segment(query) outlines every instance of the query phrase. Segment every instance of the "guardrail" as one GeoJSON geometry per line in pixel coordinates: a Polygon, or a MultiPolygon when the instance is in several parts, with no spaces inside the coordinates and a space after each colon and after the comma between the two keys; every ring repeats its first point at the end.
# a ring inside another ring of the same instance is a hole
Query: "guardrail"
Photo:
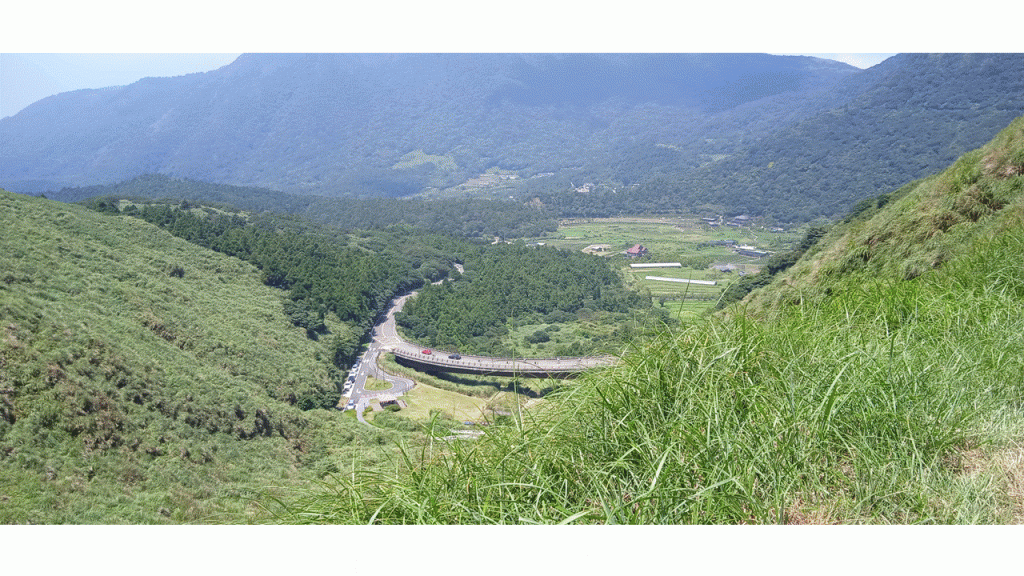
{"type": "Polygon", "coordinates": [[[467,356],[457,359],[447,358],[448,354],[440,351],[432,354],[415,353],[399,349],[392,350],[399,364],[429,372],[469,373],[490,375],[547,378],[565,378],[574,376],[587,370],[612,365],[618,361],[612,356],[536,358],[500,358],[473,356],[467,356]]]}

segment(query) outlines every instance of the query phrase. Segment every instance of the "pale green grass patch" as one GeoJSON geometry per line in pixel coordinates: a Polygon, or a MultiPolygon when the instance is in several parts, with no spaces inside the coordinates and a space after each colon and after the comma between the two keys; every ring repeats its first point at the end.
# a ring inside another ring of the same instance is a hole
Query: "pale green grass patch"
{"type": "Polygon", "coordinates": [[[421,165],[429,163],[434,165],[436,169],[446,172],[451,172],[457,170],[457,165],[453,156],[449,155],[434,155],[425,153],[422,149],[418,149],[404,155],[399,162],[393,165],[391,169],[401,169],[414,168],[421,165]]]}
{"type": "Polygon", "coordinates": [[[452,419],[458,421],[466,421],[481,422],[485,419],[488,400],[483,398],[473,397],[441,389],[419,382],[413,389],[401,397],[409,405],[398,413],[408,418],[420,422],[427,422],[434,411],[440,411],[452,419]]]}

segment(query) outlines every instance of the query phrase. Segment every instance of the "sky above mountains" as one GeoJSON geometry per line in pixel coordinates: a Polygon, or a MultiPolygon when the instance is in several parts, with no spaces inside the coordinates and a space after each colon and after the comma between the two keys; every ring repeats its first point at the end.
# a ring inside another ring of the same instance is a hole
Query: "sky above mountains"
{"type": "Polygon", "coordinates": [[[1009,52],[1020,51],[1015,17],[986,22],[984,28],[964,29],[961,16],[953,11],[923,11],[912,5],[904,7],[887,0],[861,0],[855,10],[808,0],[785,0],[769,3],[737,0],[726,5],[672,5],[656,0],[637,0],[625,8],[617,4],[580,10],[575,3],[552,3],[548,0],[520,0],[513,9],[501,4],[483,5],[449,0],[427,3],[404,0],[332,9],[312,0],[294,0],[286,6],[260,10],[230,2],[180,0],[171,11],[159,5],[126,7],[122,2],[98,0],[88,3],[62,3],[58,19],[51,3],[20,3],[4,8],[5,21],[12,23],[0,38],[0,118],[10,116],[41,98],[64,91],[129,84],[147,76],[164,77],[214,69],[230,63],[240,52],[755,52],[815,55],[866,69],[896,52],[1009,52]]]}

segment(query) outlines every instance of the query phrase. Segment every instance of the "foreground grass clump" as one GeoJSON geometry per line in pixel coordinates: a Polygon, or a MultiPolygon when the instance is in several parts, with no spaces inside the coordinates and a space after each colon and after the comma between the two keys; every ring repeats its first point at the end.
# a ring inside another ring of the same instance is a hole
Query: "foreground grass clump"
{"type": "Polygon", "coordinates": [[[581,379],[574,386],[550,395],[542,412],[524,414],[516,426],[492,426],[481,440],[440,443],[407,453],[408,474],[355,474],[285,507],[281,520],[304,522],[452,523],[1021,523],[1024,519],[1022,450],[1024,395],[1024,207],[1019,200],[1004,207],[960,253],[908,280],[852,275],[836,280],[833,296],[782,308],[758,321],[741,314],[709,319],[662,335],[637,347],[622,366],[581,379]]]}

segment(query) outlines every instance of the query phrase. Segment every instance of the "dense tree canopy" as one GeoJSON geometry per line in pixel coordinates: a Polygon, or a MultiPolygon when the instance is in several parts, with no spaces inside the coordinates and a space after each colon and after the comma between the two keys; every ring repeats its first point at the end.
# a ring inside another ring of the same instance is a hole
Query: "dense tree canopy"
{"type": "Polygon", "coordinates": [[[481,352],[494,350],[498,339],[505,333],[510,322],[542,317],[551,322],[563,322],[576,319],[582,309],[622,312],[650,303],[638,294],[627,290],[606,259],[573,251],[564,251],[549,247],[532,247],[517,243],[489,246],[466,255],[466,273],[451,281],[424,287],[416,298],[409,301],[397,320],[411,337],[428,345],[481,352]]]}
{"type": "Polygon", "coordinates": [[[374,230],[396,225],[405,225],[431,232],[489,238],[495,236],[510,238],[538,236],[557,228],[557,221],[550,210],[513,201],[482,198],[462,198],[435,200],[412,198],[342,198],[294,195],[263,188],[234,186],[151,174],[134,178],[117,184],[67,188],[47,193],[47,198],[69,202],[104,197],[187,200],[209,206],[227,206],[248,211],[298,215],[319,223],[346,230],[374,230]]]}

